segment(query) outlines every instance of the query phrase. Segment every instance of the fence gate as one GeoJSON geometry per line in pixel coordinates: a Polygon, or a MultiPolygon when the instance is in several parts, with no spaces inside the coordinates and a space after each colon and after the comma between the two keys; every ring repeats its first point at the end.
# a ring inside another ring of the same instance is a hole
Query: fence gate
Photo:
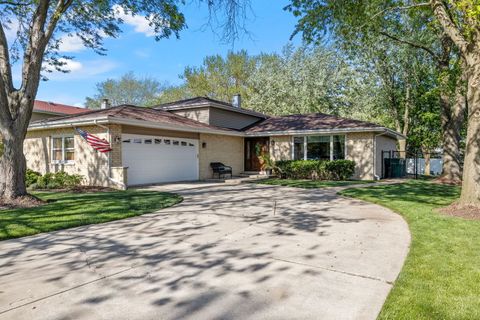
{"type": "MultiPolygon", "coordinates": [[[[407,156],[405,151],[392,151],[394,150],[386,151],[382,150],[382,163],[381,161],[382,169],[382,174],[381,178],[385,179],[392,178],[403,178],[407,176],[407,156]]],[[[417,170],[414,171],[417,172],[417,170]]]]}
{"type": "Polygon", "coordinates": [[[442,174],[443,161],[441,152],[424,153],[420,152],[389,150],[382,150],[381,173],[381,178],[396,178],[411,177],[417,179],[422,175],[426,175],[427,174],[433,176],[442,174]]]}

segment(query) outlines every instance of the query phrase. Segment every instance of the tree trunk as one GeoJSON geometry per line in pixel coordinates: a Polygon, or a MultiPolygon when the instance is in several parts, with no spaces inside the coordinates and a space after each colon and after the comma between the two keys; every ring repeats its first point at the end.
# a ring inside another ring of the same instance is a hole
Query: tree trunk
{"type": "Polygon", "coordinates": [[[3,142],[4,148],[2,156],[0,158],[0,197],[7,201],[12,200],[15,198],[27,195],[25,183],[26,161],[23,151],[24,134],[15,134],[7,133],[3,138],[3,142]]]}
{"type": "Polygon", "coordinates": [[[425,170],[424,175],[429,176],[430,176],[431,166],[431,156],[429,152],[429,150],[424,150],[422,151],[425,162],[425,170]]]}
{"type": "Polygon", "coordinates": [[[469,66],[467,70],[468,84],[467,98],[469,111],[468,118],[468,125],[464,165],[463,181],[460,202],[461,205],[471,205],[480,207],[480,125],[480,54],[475,57],[470,57],[469,66]]]}
{"type": "Polygon", "coordinates": [[[26,164],[26,160],[24,154],[24,141],[31,116],[33,107],[33,100],[30,98],[25,98],[21,95],[15,94],[9,100],[8,110],[13,110],[12,115],[12,119],[7,121],[5,126],[0,126],[0,135],[2,136],[3,152],[0,157],[0,197],[7,202],[19,197],[26,196],[27,192],[25,184],[26,164]]]}
{"type": "Polygon", "coordinates": [[[460,151],[460,143],[461,137],[460,133],[465,115],[464,111],[466,106],[463,82],[463,77],[459,81],[456,91],[455,101],[453,106],[451,106],[451,100],[449,95],[444,86],[440,95],[442,132],[443,162],[443,171],[440,180],[447,183],[457,184],[461,182],[462,178],[462,173],[460,151]]]}

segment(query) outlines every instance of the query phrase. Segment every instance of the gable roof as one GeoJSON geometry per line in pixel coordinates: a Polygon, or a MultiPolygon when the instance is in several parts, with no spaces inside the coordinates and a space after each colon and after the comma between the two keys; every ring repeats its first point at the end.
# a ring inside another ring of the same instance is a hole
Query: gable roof
{"type": "Polygon", "coordinates": [[[129,105],[121,105],[119,106],[106,109],[92,110],[80,114],[35,121],[31,123],[29,129],[41,129],[55,127],[63,127],[71,125],[83,125],[99,123],[117,123],[129,125],[133,125],[159,127],[166,129],[170,129],[182,131],[206,131],[204,132],[215,131],[216,133],[233,134],[241,134],[238,131],[209,125],[174,114],[167,111],[129,105]]]}
{"type": "Polygon", "coordinates": [[[398,133],[377,124],[368,122],[344,118],[336,116],[319,113],[313,113],[311,114],[298,114],[283,116],[271,117],[259,123],[253,125],[246,129],[245,131],[247,135],[272,135],[321,132],[323,131],[328,132],[374,131],[387,131],[398,136],[403,136],[398,133]]]}
{"type": "Polygon", "coordinates": [[[78,114],[90,111],[85,108],[76,107],[68,105],[60,104],[57,103],[38,100],[34,100],[34,105],[33,112],[63,115],[63,114],[68,115],[78,114]]]}
{"type": "Polygon", "coordinates": [[[194,98],[188,99],[167,103],[155,106],[152,108],[159,110],[166,110],[171,111],[175,110],[190,109],[198,108],[211,107],[222,109],[238,113],[242,113],[264,119],[268,118],[268,116],[262,113],[247,109],[240,108],[236,107],[229,103],[222,101],[206,97],[196,97],[194,98]]]}

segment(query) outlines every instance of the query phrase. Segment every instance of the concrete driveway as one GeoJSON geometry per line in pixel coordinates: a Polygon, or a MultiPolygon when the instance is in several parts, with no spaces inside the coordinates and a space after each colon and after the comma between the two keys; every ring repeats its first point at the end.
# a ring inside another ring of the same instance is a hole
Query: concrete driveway
{"type": "Polygon", "coordinates": [[[181,193],[185,198],[184,203],[157,213],[115,222],[72,229],[9,241],[0,242],[0,319],[375,319],[401,268],[408,250],[410,237],[407,225],[399,216],[382,207],[336,196],[335,189],[321,190],[307,190],[246,184],[239,185],[203,184],[198,183],[152,187],[181,193]]]}

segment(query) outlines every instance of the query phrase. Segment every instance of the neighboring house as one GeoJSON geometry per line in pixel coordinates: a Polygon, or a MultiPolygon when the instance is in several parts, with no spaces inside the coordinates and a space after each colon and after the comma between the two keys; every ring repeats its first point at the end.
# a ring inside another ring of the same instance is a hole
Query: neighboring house
{"type": "MultiPolygon", "coordinates": [[[[82,108],[61,104],[50,102],[43,101],[39,100],[35,100],[31,118],[30,123],[41,120],[49,119],[69,115],[73,115],[83,113],[89,111],[88,109],[82,108]]],[[[2,138],[0,134],[0,152],[2,148],[2,138]]]]}
{"type": "Polygon", "coordinates": [[[212,177],[210,162],[221,162],[232,167],[234,175],[249,171],[257,172],[262,170],[255,150],[259,147],[268,152],[274,160],[299,159],[350,159],[356,162],[355,179],[374,179],[381,174],[381,150],[396,150],[397,140],[404,138],[401,134],[381,126],[370,123],[321,114],[295,115],[280,117],[272,117],[223,102],[205,98],[195,98],[149,108],[125,105],[57,118],[32,122],[29,128],[25,142],[25,150],[28,167],[43,173],[62,170],[83,175],[87,184],[123,188],[134,185],[207,179],[212,177]],[[110,141],[113,150],[106,154],[97,152],[82,139],[75,129],[76,127],[110,141]]]}
{"type": "Polygon", "coordinates": [[[50,102],[35,100],[34,105],[32,116],[30,121],[32,122],[40,120],[48,119],[67,115],[71,115],[83,113],[89,111],[88,109],[50,102]]]}

